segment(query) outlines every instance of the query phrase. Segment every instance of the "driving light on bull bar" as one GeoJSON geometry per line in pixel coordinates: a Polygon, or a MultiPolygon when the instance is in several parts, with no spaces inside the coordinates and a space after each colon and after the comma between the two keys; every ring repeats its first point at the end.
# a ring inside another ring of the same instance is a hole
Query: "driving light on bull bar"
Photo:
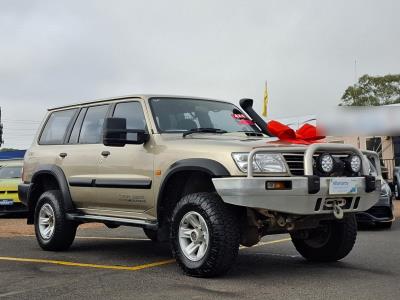
{"type": "MultiPolygon", "coordinates": [[[[287,172],[283,157],[279,154],[273,153],[257,153],[253,158],[253,168],[254,172],[259,173],[285,173],[287,172]]],[[[247,172],[248,168],[248,159],[249,153],[232,153],[232,156],[235,162],[239,169],[243,172],[247,172]]]]}
{"type": "Polygon", "coordinates": [[[321,171],[325,173],[330,173],[333,171],[334,165],[334,161],[333,157],[329,154],[327,153],[322,153],[318,158],[318,167],[320,170],[321,171]]]}
{"type": "Polygon", "coordinates": [[[351,170],[355,173],[356,173],[360,172],[361,168],[361,160],[360,156],[356,155],[351,155],[349,159],[349,162],[351,170]]]}

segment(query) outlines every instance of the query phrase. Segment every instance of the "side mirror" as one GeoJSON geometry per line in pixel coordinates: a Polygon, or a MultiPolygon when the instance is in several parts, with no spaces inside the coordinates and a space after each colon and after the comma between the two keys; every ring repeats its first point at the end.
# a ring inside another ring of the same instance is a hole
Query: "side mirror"
{"type": "Polygon", "coordinates": [[[126,126],[126,118],[106,118],[104,122],[103,131],[103,144],[106,146],[122,147],[128,144],[142,144],[146,143],[149,139],[149,134],[145,130],[127,129],[126,126]],[[129,140],[127,137],[129,133],[129,140]]]}

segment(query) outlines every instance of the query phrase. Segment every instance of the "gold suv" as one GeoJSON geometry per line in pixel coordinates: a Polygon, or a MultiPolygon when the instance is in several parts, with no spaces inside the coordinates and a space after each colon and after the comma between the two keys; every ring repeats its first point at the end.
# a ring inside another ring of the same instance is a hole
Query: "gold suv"
{"type": "Polygon", "coordinates": [[[343,258],[352,250],[356,237],[356,224],[354,213],[369,209],[379,199],[380,181],[369,174],[368,163],[358,149],[348,145],[329,144],[297,145],[282,143],[269,136],[264,121],[252,110],[252,99],[241,99],[241,109],[231,103],[201,98],[151,95],[142,95],[107,99],[50,109],[32,145],[25,155],[23,181],[19,186],[19,197],[28,208],[28,224],[34,224],[38,243],[45,250],[59,251],[67,249],[73,242],[78,225],[87,222],[101,222],[112,228],[122,225],[142,227],[147,236],[155,242],[170,242],[173,254],[183,271],[191,276],[208,277],[222,274],[230,268],[238,253],[239,245],[250,246],[257,244],[264,235],[290,232],[294,246],[309,261],[335,261],[343,258]]]}

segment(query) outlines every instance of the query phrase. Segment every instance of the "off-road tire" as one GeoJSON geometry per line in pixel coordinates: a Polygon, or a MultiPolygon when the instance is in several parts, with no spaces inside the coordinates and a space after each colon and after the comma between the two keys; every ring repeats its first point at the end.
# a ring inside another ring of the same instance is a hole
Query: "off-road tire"
{"type": "Polygon", "coordinates": [[[310,240],[297,238],[292,236],[293,243],[298,252],[307,260],[317,262],[331,262],[340,260],[347,256],[350,252],[355,244],[357,233],[357,224],[354,214],[346,215],[343,220],[334,220],[330,221],[326,224],[330,231],[329,237],[326,240],[325,244],[319,247],[310,245],[310,240]]]}
{"type": "Polygon", "coordinates": [[[172,248],[173,255],[183,272],[190,276],[199,277],[214,277],[226,273],[232,266],[238,254],[240,237],[238,222],[235,214],[231,208],[223,202],[216,193],[195,193],[184,196],[177,204],[172,216],[170,240],[172,248]],[[207,225],[209,232],[209,241],[208,248],[203,258],[198,261],[190,261],[183,253],[179,241],[179,229],[180,223],[184,215],[189,212],[195,212],[201,215],[204,219],[207,225]]]}
{"type": "Polygon", "coordinates": [[[48,251],[61,251],[66,250],[70,247],[74,240],[76,233],[77,227],[77,223],[67,220],[63,205],[62,204],[62,194],[57,190],[50,190],[43,193],[40,197],[35,208],[34,223],[36,237],[39,244],[42,249],[48,251]],[[41,207],[46,204],[49,204],[52,208],[54,212],[54,220],[55,226],[54,231],[52,235],[49,239],[44,239],[41,235],[39,231],[39,214],[41,207]]]}
{"type": "Polygon", "coordinates": [[[392,223],[394,222],[377,222],[379,223],[375,223],[375,226],[380,229],[390,229],[392,227],[392,223]]]}
{"type": "Polygon", "coordinates": [[[143,228],[143,230],[147,238],[149,238],[152,242],[157,243],[159,242],[158,236],[158,232],[159,231],[146,228],[143,228]]]}

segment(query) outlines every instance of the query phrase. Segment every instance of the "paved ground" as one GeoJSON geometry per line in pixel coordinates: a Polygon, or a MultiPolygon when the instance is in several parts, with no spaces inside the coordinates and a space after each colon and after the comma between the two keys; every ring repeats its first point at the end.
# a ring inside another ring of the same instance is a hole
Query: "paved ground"
{"type": "Polygon", "coordinates": [[[108,229],[101,225],[92,225],[79,229],[78,237],[70,251],[58,253],[45,252],[39,249],[30,229],[25,227],[23,219],[15,220],[0,218],[1,235],[0,240],[0,298],[21,299],[67,299],[80,297],[98,299],[128,298],[143,299],[199,299],[230,298],[317,299],[374,299],[378,298],[391,299],[399,299],[400,265],[400,221],[396,222],[391,230],[380,230],[370,229],[359,232],[358,240],[352,253],[342,261],[334,264],[313,264],[305,262],[297,253],[286,235],[269,236],[260,246],[241,250],[236,265],[230,273],[222,278],[210,279],[198,279],[184,276],[171,258],[167,245],[156,246],[144,237],[140,229],[128,228],[108,229]],[[14,224],[11,234],[7,234],[7,224],[14,224]],[[20,229],[16,228],[15,224],[20,224],[20,229]]]}

